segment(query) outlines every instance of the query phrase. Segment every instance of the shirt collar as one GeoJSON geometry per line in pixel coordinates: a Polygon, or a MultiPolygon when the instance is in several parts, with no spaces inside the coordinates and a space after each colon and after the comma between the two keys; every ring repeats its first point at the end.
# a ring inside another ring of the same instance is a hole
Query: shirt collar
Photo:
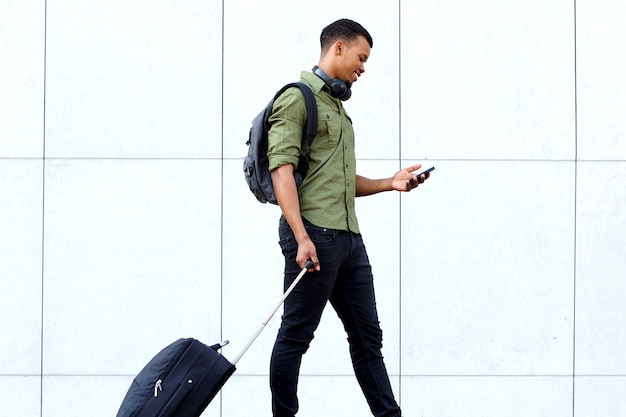
{"type": "Polygon", "coordinates": [[[301,78],[305,81],[311,86],[314,93],[319,93],[326,85],[324,81],[310,71],[301,71],[301,78]]]}

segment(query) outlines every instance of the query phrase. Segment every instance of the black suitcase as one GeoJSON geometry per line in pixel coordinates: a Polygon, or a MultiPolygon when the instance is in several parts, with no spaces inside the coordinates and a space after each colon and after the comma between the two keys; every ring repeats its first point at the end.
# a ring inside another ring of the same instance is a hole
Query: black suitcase
{"type": "Polygon", "coordinates": [[[217,350],[220,345],[210,347],[192,338],[183,339],[181,338],[161,350],[143,369],[135,378],[124,399],[116,417],[199,416],[201,414],[235,370],[235,366],[223,357],[217,350]]]}
{"type": "Polygon", "coordinates": [[[118,412],[116,417],[198,417],[205,409],[236,369],[236,364],[258,336],[293,289],[312,265],[310,260],[283,295],[279,302],[232,363],[217,351],[229,341],[210,346],[192,338],[181,338],[161,350],[139,373],[133,381],[118,412]]]}

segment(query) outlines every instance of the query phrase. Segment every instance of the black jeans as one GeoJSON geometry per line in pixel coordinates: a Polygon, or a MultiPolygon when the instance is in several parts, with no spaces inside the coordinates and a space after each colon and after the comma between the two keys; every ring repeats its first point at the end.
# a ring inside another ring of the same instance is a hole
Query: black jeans
{"type": "MultiPolygon", "coordinates": [[[[381,351],[382,336],[377,313],[371,267],[361,235],[349,232],[320,228],[305,221],[308,233],[315,245],[321,268],[319,272],[309,273],[300,282],[285,302],[281,326],[273,349],[270,366],[270,385],[272,393],[272,409],[275,417],[294,417],[298,410],[297,386],[302,356],[307,350],[313,338],[324,308],[328,300],[339,316],[347,333],[353,369],[374,417],[401,417],[401,411],[394,397],[381,351]]],[[[285,220],[281,218],[279,229],[280,245],[285,257],[285,289],[292,283],[300,268],[295,261],[297,246],[293,233],[285,220]]]]}

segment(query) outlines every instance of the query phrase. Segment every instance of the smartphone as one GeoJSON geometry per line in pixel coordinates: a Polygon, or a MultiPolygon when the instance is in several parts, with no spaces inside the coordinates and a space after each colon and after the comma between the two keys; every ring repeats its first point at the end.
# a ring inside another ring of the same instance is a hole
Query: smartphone
{"type": "Polygon", "coordinates": [[[418,174],[417,175],[418,177],[422,175],[426,174],[434,170],[435,168],[436,167],[433,167],[429,168],[418,174]]]}
{"type": "MultiPolygon", "coordinates": [[[[432,167],[430,168],[429,168],[416,175],[416,177],[418,177],[422,175],[428,174],[436,168],[432,167]]],[[[409,181],[411,185],[413,185],[415,180],[414,180],[413,176],[409,181]]]]}

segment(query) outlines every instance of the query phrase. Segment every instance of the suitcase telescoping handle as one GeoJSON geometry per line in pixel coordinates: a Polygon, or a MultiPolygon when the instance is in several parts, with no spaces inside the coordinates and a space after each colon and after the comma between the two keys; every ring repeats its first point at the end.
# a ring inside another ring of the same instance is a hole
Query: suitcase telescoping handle
{"type": "Polygon", "coordinates": [[[308,269],[312,268],[314,264],[311,260],[308,260],[304,267],[297,276],[289,287],[284,293],[278,304],[274,307],[265,320],[255,333],[248,343],[244,347],[232,363],[234,365],[238,364],[237,363],[249,348],[263,330],[286,299],[296,286],[306,273],[308,269]]]}

